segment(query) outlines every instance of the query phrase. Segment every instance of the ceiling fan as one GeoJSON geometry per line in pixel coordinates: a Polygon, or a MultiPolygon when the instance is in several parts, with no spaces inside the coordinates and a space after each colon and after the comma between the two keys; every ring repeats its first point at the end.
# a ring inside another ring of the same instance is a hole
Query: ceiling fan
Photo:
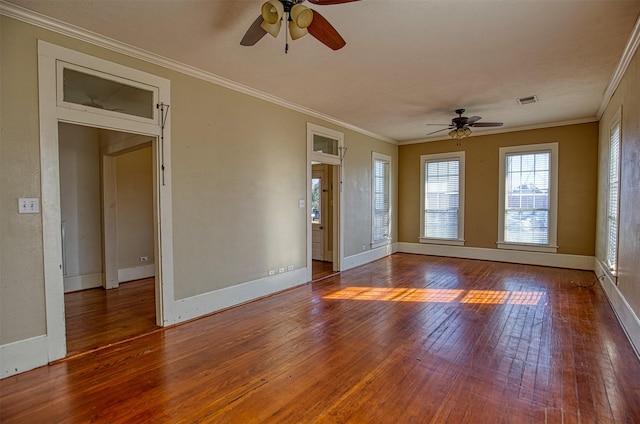
{"type": "Polygon", "coordinates": [[[426,134],[430,135],[450,129],[449,136],[456,139],[460,139],[471,135],[471,131],[470,127],[498,127],[504,124],[501,122],[477,122],[482,118],[478,116],[465,117],[461,115],[465,112],[465,109],[456,109],[455,112],[458,116],[452,119],[451,124],[425,124],[428,125],[446,126],[448,127],[426,134]]]}
{"type": "MultiPolygon", "coordinates": [[[[251,25],[240,42],[244,46],[253,46],[268,33],[275,38],[279,33],[283,19],[286,19],[288,32],[285,28],[285,37],[289,34],[292,40],[300,38],[308,33],[333,50],[338,50],[345,46],[346,42],[333,26],[320,14],[316,11],[301,4],[306,0],[268,0],[262,6],[261,13],[251,25]]],[[[331,5],[352,2],[360,0],[309,0],[310,3],[317,5],[331,5]]],[[[288,41],[285,41],[285,54],[288,50],[288,41]]]]}

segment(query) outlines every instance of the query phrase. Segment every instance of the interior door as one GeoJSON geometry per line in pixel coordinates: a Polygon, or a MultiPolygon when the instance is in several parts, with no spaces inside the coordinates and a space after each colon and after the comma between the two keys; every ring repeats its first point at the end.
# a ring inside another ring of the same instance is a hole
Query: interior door
{"type": "Polygon", "coordinates": [[[325,228],[324,222],[325,218],[323,212],[323,194],[325,179],[324,170],[320,169],[312,169],[311,192],[311,210],[312,232],[312,259],[321,261],[325,260],[324,256],[325,248],[325,238],[324,234],[325,228]]]}

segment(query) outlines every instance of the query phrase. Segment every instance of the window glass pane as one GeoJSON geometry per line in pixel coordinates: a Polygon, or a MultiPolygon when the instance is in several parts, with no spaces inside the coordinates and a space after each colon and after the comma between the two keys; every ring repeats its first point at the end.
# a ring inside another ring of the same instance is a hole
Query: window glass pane
{"type": "Polygon", "coordinates": [[[389,162],[384,160],[374,159],[373,164],[373,182],[372,186],[373,194],[372,238],[374,242],[384,241],[388,239],[389,233],[390,218],[389,173],[389,162]]]}
{"type": "Polygon", "coordinates": [[[321,178],[312,178],[311,183],[311,216],[313,224],[321,224],[321,178]]]}
{"type": "Polygon", "coordinates": [[[154,94],[152,90],[147,90],[100,77],[68,68],[63,68],[63,101],[80,105],[146,118],[153,119],[154,115],[154,94]]]}
{"type": "Polygon", "coordinates": [[[540,153],[510,154],[506,156],[506,188],[504,241],[509,242],[549,245],[550,174],[551,170],[551,152],[541,152],[540,153]]]}
{"type": "Polygon", "coordinates": [[[426,161],[425,166],[425,224],[424,233],[426,238],[451,239],[459,239],[459,211],[460,161],[456,159],[441,161],[426,161]]]}
{"type": "Polygon", "coordinates": [[[323,153],[334,155],[338,156],[338,140],[327,137],[321,135],[315,134],[313,136],[313,151],[323,153]]]}
{"type": "Polygon", "coordinates": [[[619,184],[619,157],[620,135],[620,125],[618,121],[610,131],[609,162],[609,176],[607,208],[607,239],[606,260],[609,267],[612,271],[617,271],[618,222],[619,184]]]}

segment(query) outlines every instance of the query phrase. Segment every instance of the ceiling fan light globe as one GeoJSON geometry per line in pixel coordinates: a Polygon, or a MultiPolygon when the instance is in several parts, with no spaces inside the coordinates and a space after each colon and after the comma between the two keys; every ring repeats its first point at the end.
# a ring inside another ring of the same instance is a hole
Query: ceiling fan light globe
{"type": "Polygon", "coordinates": [[[469,136],[470,136],[472,132],[470,128],[466,127],[465,129],[464,127],[464,135],[468,137],[469,136]]]}
{"type": "Polygon", "coordinates": [[[458,130],[457,128],[457,135],[461,138],[465,136],[465,132],[463,128],[459,128],[458,130]]]}
{"type": "Polygon", "coordinates": [[[296,4],[291,8],[290,15],[291,19],[295,24],[298,27],[303,29],[308,27],[312,23],[313,17],[313,13],[310,9],[305,6],[301,4],[296,4]]]}
{"type": "Polygon", "coordinates": [[[284,7],[282,3],[278,0],[269,0],[262,5],[261,14],[265,22],[269,24],[276,24],[276,22],[280,21],[284,13],[284,7]]]}
{"type": "Polygon", "coordinates": [[[289,21],[289,32],[292,40],[296,40],[308,34],[308,30],[305,28],[298,27],[293,21],[289,21]]]}
{"type": "Polygon", "coordinates": [[[452,130],[447,134],[452,138],[457,138],[457,134],[456,130],[452,130]]]}
{"type": "Polygon", "coordinates": [[[281,26],[281,21],[279,20],[276,22],[272,24],[268,23],[266,20],[262,22],[261,27],[263,29],[273,37],[277,37],[279,33],[281,26]]]}

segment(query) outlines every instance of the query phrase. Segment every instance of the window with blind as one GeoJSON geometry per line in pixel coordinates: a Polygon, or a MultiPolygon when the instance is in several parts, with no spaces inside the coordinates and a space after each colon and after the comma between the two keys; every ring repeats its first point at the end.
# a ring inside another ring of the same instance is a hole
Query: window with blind
{"type": "Polygon", "coordinates": [[[374,152],[372,155],[372,238],[371,243],[374,248],[389,243],[390,239],[390,226],[391,222],[390,211],[390,184],[391,158],[390,156],[374,152]]]}
{"type": "Polygon", "coordinates": [[[616,276],[617,269],[618,231],[619,182],[620,143],[621,136],[620,131],[620,121],[621,111],[619,110],[610,129],[609,158],[608,165],[609,169],[608,176],[607,220],[606,257],[606,261],[610,271],[616,276]]]}
{"type": "Polygon", "coordinates": [[[548,144],[500,148],[501,161],[500,172],[500,230],[498,247],[523,250],[556,251],[557,159],[557,142],[548,144]]]}
{"type": "Polygon", "coordinates": [[[464,241],[464,151],[444,154],[421,155],[421,230],[420,241],[426,243],[432,243],[462,245],[464,241]]]}

